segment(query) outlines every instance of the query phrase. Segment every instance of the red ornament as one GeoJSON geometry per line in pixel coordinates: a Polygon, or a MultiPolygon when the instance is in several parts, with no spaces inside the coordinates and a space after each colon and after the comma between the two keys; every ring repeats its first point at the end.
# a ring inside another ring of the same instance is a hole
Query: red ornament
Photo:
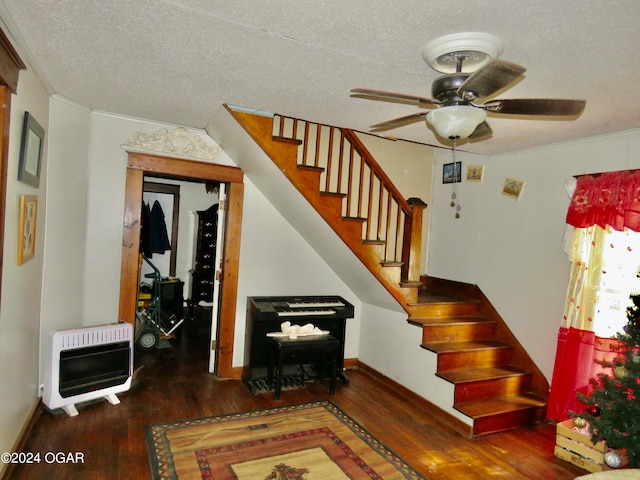
{"type": "Polygon", "coordinates": [[[595,417],[596,417],[600,416],[601,412],[600,407],[597,405],[591,405],[586,408],[586,412],[591,415],[595,417]]]}

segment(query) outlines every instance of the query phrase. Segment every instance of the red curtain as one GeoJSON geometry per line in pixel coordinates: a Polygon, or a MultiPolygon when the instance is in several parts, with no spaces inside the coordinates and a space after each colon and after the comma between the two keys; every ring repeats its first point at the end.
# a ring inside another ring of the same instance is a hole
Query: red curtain
{"type": "Polygon", "coordinates": [[[577,180],[576,188],[567,213],[566,222],[575,227],[584,228],[597,225],[603,228],[609,226],[619,231],[628,228],[635,231],[640,231],[640,171],[635,171],[609,172],[597,175],[582,175],[577,180]]]}
{"type": "Polygon", "coordinates": [[[577,399],[576,391],[587,394],[592,389],[588,379],[595,378],[600,372],[606,372],[607,368],[600,365],[597,361],[613,361],[619,353],[620,343],[615,339],[597,337],[594,332],[571,328],[562,327],[559,332],[557,350],[547,413],[547,418],[559,421],[567,419],[570,410],[581,414],[584,410],[584,405],[577,399]]]}
{"type": "MultiPolygon", "coordinates": [[[[578,228],[586,228],[596,225],[604,229],[608,226],[621,232],[625,228],[640,232],[640,169],[630,171],[609,172],[596,175],[585,175],[578,177],[576,187],[567,214],[566,223],[578,228]]],[[[596,360],[612,361],[616,355],[617,340],[598,337],[591,331],[562,327],[559,332],[557,349],[547,414],[547,418],[559,421],[567,419],[569,410],[579,413],[585,410],[575,395],[577,390],[587,394],[590,388],[589,379],[594,378],[604,369],[596,360]]]]}

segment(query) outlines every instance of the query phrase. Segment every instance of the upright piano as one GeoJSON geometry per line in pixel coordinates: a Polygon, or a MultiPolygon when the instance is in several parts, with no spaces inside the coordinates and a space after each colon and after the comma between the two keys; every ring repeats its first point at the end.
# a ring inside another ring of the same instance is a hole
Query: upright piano
{"type": "Polygon", "coordinates": [[[346,320],[354,317],[354,306],[341,297],[337,296],[264,296],[260,297],[248,297],[245,337],[245,359],[244,363],[247,367],[244,378],[245,383],[258,379],[267,378],[268,352],[268,342],[267,333],[280,332],[282,323],[288,321],[293,325],[304,325],[310,323],[322,330],[329,331],[330,335],[340,340],[341,348],[337,365],[338,370],[337,374],[344,382],[349,381],[343,372],[344,366],[344,352],[346,320]]]}

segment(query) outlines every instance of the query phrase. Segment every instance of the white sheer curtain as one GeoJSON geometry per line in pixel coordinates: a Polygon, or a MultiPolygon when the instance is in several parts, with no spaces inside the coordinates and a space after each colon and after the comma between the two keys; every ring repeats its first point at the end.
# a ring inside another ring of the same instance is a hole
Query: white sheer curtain
{"type": "Polygon", "coordinates": [[[603,229],[597,226],[585,228],[575,228],[570,256],[572,263],[562,326],[592,331],[598,336],[604,338],[614,337],[626,323],[626,307],[631,304],[630,294],[640,292],[640,281],[637,276],[640,263],[640,234],[631,230],[617,231],[610,228],[603,229]]]}

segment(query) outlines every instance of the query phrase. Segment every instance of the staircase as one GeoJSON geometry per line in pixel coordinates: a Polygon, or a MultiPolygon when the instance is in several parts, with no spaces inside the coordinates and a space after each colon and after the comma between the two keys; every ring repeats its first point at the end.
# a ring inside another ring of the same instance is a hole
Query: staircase
{"type": "MultiPolygon", "coordinates": [[[[405,200],[355,134],[351,131],[279,116],[273,118],[232,110],[227,107],[228,111],[374,276],[407,312],[409,323],[422,328],[422,348],[437,354],[437,376],[454,385],[454,408],[472,419],[472,427],[460,433],[471,436],[493,433],[544,420],[549,387],[545,378],[478,287],[457,282],[420,275],[420,252],[423,210],[427,205],[418,199],[405,200]]],[[[460,431],[458,422],[450,425],[460,431]]]]}

